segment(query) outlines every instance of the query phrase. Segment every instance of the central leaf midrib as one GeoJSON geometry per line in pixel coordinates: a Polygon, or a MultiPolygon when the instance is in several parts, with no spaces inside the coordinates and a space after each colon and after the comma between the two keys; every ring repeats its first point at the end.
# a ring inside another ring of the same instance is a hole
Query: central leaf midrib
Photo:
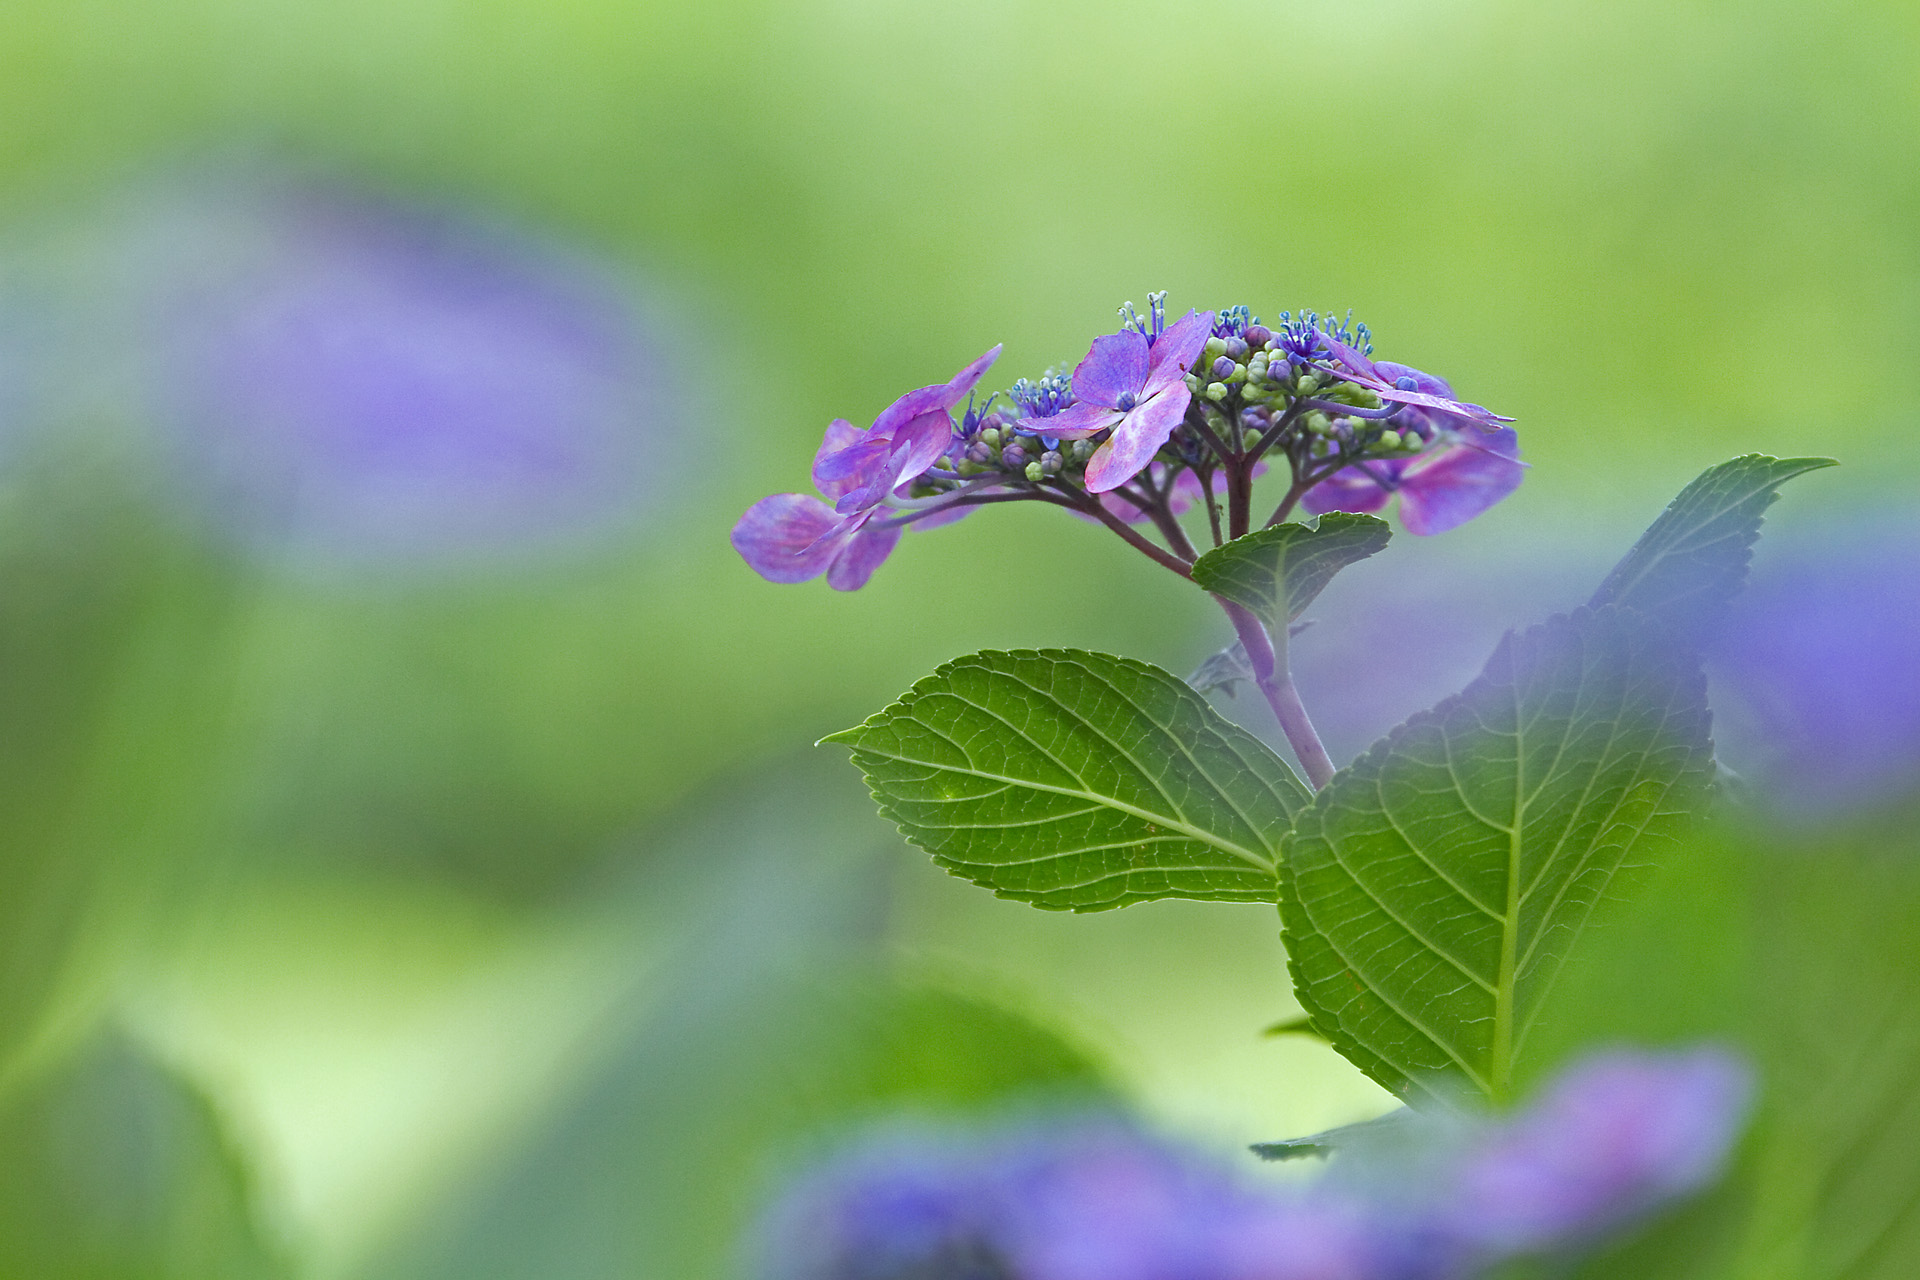
{"type": "Polygon", "coordinates": [[[1527,724],[1522,711],[1520,682],[1516,674],[1510,686],[1513,703],[1515,764],[1512,819],[1509,829],[1509,856],[1506,889],[1506,907],[1502,924],[1500,957],[1495,987],[1494,1027],[1488,1075],[1489,1091],[1496,1101],[1504,1100],[1511,1082],[1515,974],[1517,964],[1520,884],[1527,803],[1526,784],[1527,724]]]}
{"type": "Polygon", "coordinates": [[[1273,873],[1274,865],[1241,846],[1223,839],[1180,819],[1140,808],[1118,799],[1087,789],[1067,788],[991,772],[970,765],[966,768],[881,750],[869,744],[861,744],[856,748],[861,752],[902,763],[1004,783],[1012,786],[1093,801],[1101,805],[1180,832],[1188,837],[1232,855],[1269,874],[1273,873]]]}

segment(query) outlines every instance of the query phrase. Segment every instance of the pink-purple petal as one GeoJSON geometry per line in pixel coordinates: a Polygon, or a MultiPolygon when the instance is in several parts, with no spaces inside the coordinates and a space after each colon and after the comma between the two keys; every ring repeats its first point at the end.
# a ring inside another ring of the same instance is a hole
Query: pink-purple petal
{"type": "Polygon", "coordinates": [[[918,476],[947,454],[953,443],[953,424],[947,410],[943,409],[919,416],[908,423],[894,436],[894,447],[889,463],[894,486],[918,476]]]}
{"type": "Polygon", "coordinates": [[[1389,384],[1375,385],[1368,383],[1370,389],[1383,400],[1418,406],[1456,418],[1461,418],[1485,428],[1493,428],[1502,423],[1511,422],[1513,418],[1496,414],[1482,406],[1461,402],[1442,396],[1420,391],[1403,391],[1389,384]]]}
{"type": "Polygon", "coordinates": [[[1087,489],[1094,493],[1105,493],[1118,487],[1147,466],[1183,418],[1192,395],[1184,384],[1176,384],[1141,404],[1126,416],[1106,442],[1097,449],[1090,460],[1086,475],[1087,489]]]}
{"type": "Polygon", "coordinates": [[[1002,344],[996,344],[961,370],[948,384],[949,397],[947,407],[955,406],[972,391],[1003,350],[1002,344]]]}
{"type": "Polygon", "coordinates": [[[730,532],[730,542],[748,565],[764,578],[777,583],[796,583],[812,579],[827,569],[841,549],[841,533],[848,522],[838,519],[826,504],[811,496],[790,493],[773,495],[752,505],[730,532]]]}
{"type": "Polygon", "coordinates": [[[966,397],[1000,353],[1001,347],[995,346],[967,366],[949,382],[921,387],[907,393],[891,404],[876,417],[870,434],[891,436],[906,423],[931,411],[949,409],[966,397]]]}
{"type": "Polygon", "coordinates": [[[1319,336],[1332,353],[1335,361],[1346,371],[1367,379],[1379,378],[1390,386],[1394,376],[1383,376],[1376,365],[1366,354],[1344,342],[1335,335],[1323,330],[1319,336]]]}
{"type": "Polygon", "coordinates": [[[888,488],[884,483],[893,446],[888,439],[863,439],[833,454],[817,458],[813,471],[814,481],[823,495],[835,500],[843,514],[871,503],[856,502],[848,506],[850,497],[880,484],[882,494],[888,488]]]}
{"type": "MultiPolygon", "coordinates": [[[[1364,514],[1376,512],[1385,506],[1392,492],[1373,475],[1359,467],[1348,467],[1315,485],[1301,499],[1300,506],[1309,513],[1316,515],[1337,511],[1364,514]]],[[[1386,462],[1370,464],[1390,479],[1401,464],[1386,462]]]]}
{"type": "Polygon", "coordinates": [[[1191,310],[1166,331],[1152,347],[1149,367],[1141,397],[1157,394],[1180,380],[1199,356],[1211,334],[1215,313],[1191,310]]]}
{"type": "Polygon", "coordinates": [[[1048,436],[1059,439],[1083,439],[1118,424],[1125,416],[1119,411],[1102,405],[1080,402],[1056,415],[1042,418],[1022,418],[1014,424],[1017,430],[1031,434],[1048,436]]]}
{"type": "Polygon", "coordinates": [[[1117,408],[1123,396],[1137,400],[1141,397],[1149,368],[1148,340],[1133,330],[1124,330],[1095,339],[1088,354],[1074,370],[1072,385],[1077,403],[1117,408]]]}
{"type": "Polygon", "coordinates": [[[869,513],[858,518],[851,536],[840,541],[827,573],[828,585],[837,591],[854,591],[864,586],[881,563],[887,558],[899,541],[902,531],[899,526],[870,520],[869,513]]]}
{"type": "Polygon", "coordinates": [[[1426,536],[1449,531],[1490,508],[1520,486],[1525,468],[1517,459],[1517,438],[1511,428],[1486,434],[1473,444],[1462,441],[1414,460],[1407,470],[1400,485],[1402,523],[1410,533],[1426,536]]]}

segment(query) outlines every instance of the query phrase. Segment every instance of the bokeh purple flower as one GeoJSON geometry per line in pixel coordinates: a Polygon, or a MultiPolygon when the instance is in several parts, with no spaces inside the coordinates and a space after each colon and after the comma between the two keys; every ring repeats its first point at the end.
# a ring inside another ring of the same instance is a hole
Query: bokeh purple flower
{"type": "Polygon", "coordinates": [[[1747,793],[1772,816],[1819,822],[1905,803],[1920,792],[1920,554],[1920,509],[1882,500],[1852,503],[1855,513],[1846,523],[1816,530],[1797,542],[1785,531],[1755,567],[1752,580],[1707,645],[1716,687],[1716,737],[1728,763],[1753,784],[1747,793]]]}
{"type": "Polygon", "coordinates": [[[755,1280],[1387,1280],[1416,1275],[1399,1235],[1370,1219],[1364,1206],[1331,1196],[1274,1194],[1235,1178],[1227,1169],[1112,1118],[1082,1116],[983,1132],[930,1128],[894,1132],[871,1140],[795,1184],[770,1212],[755,1242],[755,1280]]]}
{"type": "Polygon", "coordinates": [[[1753,1089],[1743,1060],[1715,1047],[1668,1052],[1605,1051],[1576,1062],[1519,1111],[1503,1117],[1414,1116],[1340,1148],[1328,1177],[1284,1187],[1249,1183],[1214,1162],[1105,1115],[1042,1118],[989,1131],[921,1125],[871,1137],[791,1185],[766,1216],[754,1240],[754,1280],[1469,1280],[1515,1258],[1568,1255],[1715,1180],[1741,1131],[1753,1089]]]}
{"type": "Polygon", "coordinates": [[[1470,1261],[1569,1251],[1668,1203],[1703,1190],[1718,1178],[1744,1125],[1755,1088],[1752,1073],[1740,1057],[1717,1047],[1667,1052],[1602,1051],[1578,1061],[1555,1078],[1518,1113],[1473,1132],[1453,1161],[1435,1215],[1435,1232],[1470,1261]]]}
{"type": "Polygon", "coordinates": [[[516,550],[633,521],[636,514],[671,503],[649,489],[677,457],[670,364],[614,267],[461,212],[306,179],[213,173],[133,202],[120,252],[100,264],[135,325],[117,333],[149,358],[139,385],[158,405],[188,489],[220,525],[251,545],[303,561],[401,563],[516,550]]]}
{"type": "Polygon", "coordinates": [[[1016,423],[1022,429],[1060,439],[1087,439],[1103,431],[1112,432],[1091,457],[1086,470],[1087,490],[1100,494],[1119,487],[1149,464],[1183,418],[1192,395],[1183,379],[1211,335],[1214,313],[1191,311],[1153,340],[1132,327],[1096,339],[1072,375],[1072,389],[1076,403],[1055,415],[1016,423]]]}
{"type": "MultiPolygon", "coordinates": [[[[1398,494],[1400,519],[1411,534],[1432,535],[1453,529],[1490,508],[1517,488],[1524,476],[1515,430],[1504,426],[1485,428],[1450,410],[1402,400],[1404,406],[1389,422],[1408,446],[1423,450],[1414,456],[1374,459],[1345,468],[1311,488],[1303,497],[1302,506],[1314,515],[1334,510],[1369,514],[1379,510],[1398,494]]],[[[1407,366],[1383,361],[1368,364],[1379,377],[1392,379],[1399,394],[1419,394],[1445,405],[1457,404],[1446,381],[1407,366]]]]}
{"type": "Polygon", "coordinates": [[[813,465],[813,479],[827,501],[801,494],[775,494],[752,505],[736,524],[730,538],[735,549],[757,573],[771,581],[795,584],[825,573],[830,586],[843,591],[862,588],[899,541],[901,527],[876,518],[896,492],[948,456],[954,444],[953,408],[969,396],[1002,350],[996,344],[946,382],[914,389],[888,406],[864,432],[840,418],[829,425],[813,465]]]}

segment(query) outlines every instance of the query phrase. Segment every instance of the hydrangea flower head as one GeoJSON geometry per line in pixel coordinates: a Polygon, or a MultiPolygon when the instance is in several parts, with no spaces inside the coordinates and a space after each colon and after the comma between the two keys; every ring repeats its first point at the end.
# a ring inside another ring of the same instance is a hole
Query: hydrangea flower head
{"type": "Polygon", "coordinates": [[[1025,419],[1015,425],[1059,439],[1085,439],[1106,431],[1111,433],[1093,454],[1086,471],[1087,490],[1101,494],[1119,487],[1149,464],[1182,420],[1192,397],[1184,377],[1212,334],[1213,312],[1191,311],[1154,339],[1132,327],[1096,339],[1071,377],[1075,405],[1045,419],[1025,419]]]}

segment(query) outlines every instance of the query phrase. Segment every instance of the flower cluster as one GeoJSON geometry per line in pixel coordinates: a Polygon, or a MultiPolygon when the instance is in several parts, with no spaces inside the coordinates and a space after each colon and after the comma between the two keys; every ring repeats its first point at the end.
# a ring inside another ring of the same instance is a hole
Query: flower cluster
{"type": "Polygon", "coordinates": [[[1155,293],[1145,317],[1127,303],[1119,331],[1098,337],[1069,377],[1056,369],[981,400],[975,389],[1000,350],[993,348],[945,383],[915,389],[892,404],[864,432],[839,419],[828,428],[812,472],[820,496],[780,493],[753,505],[733,529],[732,543],[752,568],[771,581],[798,582],[823,574],[842,591],[862,587],[908,526],[946,523],[985,503],[1043,501],[1100,521],[1165,566],[1183,574],[1197,553],[1180,515],[1204,506],[1213,545],[1251,531],[1253,481],[1279,459],[1288,486],[1266,523],[1278,523],[1299,506],[1309,512],[1381,510],[1396,494],[1407,530],[1428,535],[1451,529],[1490,507],[1519,485],[1523,469],[1510,420],[1456,398],[1446,381],[1403,364],[1373,360],[1368,328],[1303,311],[1265,325],[1244,306],[1189,312],[1169,324],[1164,293],[1155,293]],[[1156,544],[1136,526],[1150,526],[1161,540],[1156,544]]]}
{"type": "Polygon", "coordinates": [[[1249,1185],[1223,1169],[1110,1118],[1080,1117],[983,1134],[933,1129],[897,1131],[870,1141],[801,1180],[770,1210],[756,1238],[756,1280],[1468,1280],[1518,1257],[1565,1257],[1653,1210],[1704,1188],[1717,1178],[1746,1115],[1751,1085],[1745,1064],[1721,1050],[1702,1048],[1670,1053],[1604,1052],[1576,1064],[1512,1117],[1473,1120],[1413,1118],[1384,1128],[1392,1137],[1343,1148],[1331,1175],[1285,1194],[1249,1185]]]}

